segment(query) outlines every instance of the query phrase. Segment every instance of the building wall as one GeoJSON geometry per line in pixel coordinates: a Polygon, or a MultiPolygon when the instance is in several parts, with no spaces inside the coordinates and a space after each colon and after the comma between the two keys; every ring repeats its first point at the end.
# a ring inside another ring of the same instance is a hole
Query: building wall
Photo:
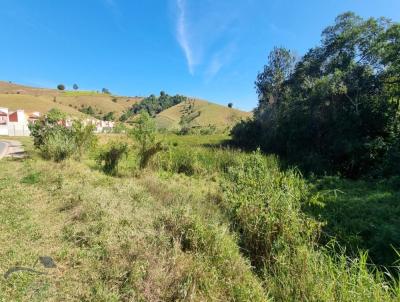
{"type": "Polygon", "coordinates": [[[0,135],[8,135],[8,108],[0,108],[0,135]]]}
{"type": "Polygon", "coordinates": [[[9,134],[8,129],[8,125],[0,125],[0,135],[8,136],[9,134]]]}
{"type": "Polygon", "coordinates": [[[27,124],[23,124],[11,122],[9,122],[8,125],[8,135],[11,136],[28,136],[30,135],[30,131],[27,124]]]}

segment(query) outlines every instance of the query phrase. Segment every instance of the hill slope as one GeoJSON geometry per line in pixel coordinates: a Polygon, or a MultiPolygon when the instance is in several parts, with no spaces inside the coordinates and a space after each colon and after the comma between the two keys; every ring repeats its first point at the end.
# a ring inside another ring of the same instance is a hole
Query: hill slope
{"type": "MultiPolygon", "coordinates": [[[[109,112],[114,112],[117,118],[136,103],[140,102],[144,99],[140,97],[115,96],[91,91],[61,91],[54,89],[48,89],[31,87],[0,81],[0,107],[6,107],[12,110],[22,109],[28,111],[37,111],[44,113],[53,108],[59,109],[70,115],[80,117],[85,115],[78,110],[91,106],[96,115],[101,116],[109,112]]],[[[202,100],[194,99],[188,99],[188,101],[178,104],[163,111],[157,115],[156,119],[158,127],[171,130],[180,128],[180,123],[183,121],[193,127],[202,127],[213,125],[220,129],[224,129],[231,126],[240,120],[251,116],[251,113],[238,110],[219,105],[202,100]]]]}
{"type": "Polygon", "coordinates": [[[179,129],[181,121],[185,121],[193,127],[202,127],[210,125],[214,125],[218,128],[225,128],[231,126],[242,119],[251,117],[251,113],[246,112],[201,100],[195,99],[190,99],[188,100],[165,110],[157,115],[156,119],[158,127],[168,129],[179,129]]]}
{"type": "Polygon", "coordinates": [[[99,114],[104,114],[110,112],[114,112],[118,117],[123,112],[142,99],[138,97],[132,97],[114,96],[100,93],[93,91],[60,91],[53,89],[44,89],[31,87],[0,81],[0,107],[6,107],[12,110],[21,109],[28,111],[33,111],[46,112],[53,108],[57,108],[75,116],[81,116],[82,114],[79,109],[90,106],[99,114]]]}

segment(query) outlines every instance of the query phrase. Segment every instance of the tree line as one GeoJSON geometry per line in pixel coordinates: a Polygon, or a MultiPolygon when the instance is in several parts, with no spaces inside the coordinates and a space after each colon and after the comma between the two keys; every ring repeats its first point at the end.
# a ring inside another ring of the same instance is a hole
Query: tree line
{"type": "Polygon", "coordinates": [[[232,131],[233,140],[239,145],[249,148],[260,147],[263,151],[277,154],[291,163],[296,164],[308,171],[319,172],[339,172],[348,177],[358,177],[362,175],[383,176],[400,173],[400,125],[399,121],[400,83],[400,25],[385,18],[376,18],[364,19],[349,11],[338,16],[333,25],[327,27],[322,33],[321,44],[311,49],[301,58],[296,58],[293,52],[282,47],[274,47],[268,58],[268,62],[257,76],[256,85],[259,101],[252,120],[241,122],[232,131]]]}

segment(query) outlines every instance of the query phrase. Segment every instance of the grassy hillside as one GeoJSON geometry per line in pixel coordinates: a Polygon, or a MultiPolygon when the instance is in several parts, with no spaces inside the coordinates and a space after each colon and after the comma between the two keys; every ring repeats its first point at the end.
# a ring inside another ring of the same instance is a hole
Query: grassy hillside
{"type": "Polygon", "coordinates": [[[0,82],[0,107],[7,107],[12,110],[21,109],[32,111],[46,112],[52,108],[57,108],[71,115],[78,116],[82,116],[78,109],[91,106],[97,114],[104,114],[110,112],[114,112],[118,117],[123,112],[142,99],[138,97],[130,97],[114,96],[100,93],[93,91],[60,91],[53,89],[45,89],[30,87],[4,82],[0,82]]]}
{"type": "Polygon", "coordinates": [[[231,126],[240,120],[251,116],[251,113],[238,110],[201,100],[188,100],[190,101],[183,102],[164,111],[157,115],[156,120],[159,127],[169,129],[179,129],[182,118],[186,117],[190,120],[190,124],[195,127],[198,126],[203,126],[214,125],[218,128],[225,128],[231,126]]]}
{"type": "MultiPolygon", "coordinates": [[[[27,111],[38,111],[44,113],[53,108],[57,108],[73,116],[85,116],[78,110],[91,106],[97,115],[103,115],[109,112],[114,112],[117,118],[124,112],[143,99],[140,97],[130,97],[116,96],[99,93],[95,91],[61,91],[54,89],[44,89],[31,87],[0,81],[0,107],[6,107],[12,110],[23,109],[27,111]]],[[[232,126],[238,121],[251,116],[251,113],[229,108],[202,100],[191,100],[177,105],[163,111],[157,115],[156,120],[159,127],[171,130],[180,128],[180,123],[183,117],[189,119],[192,127],[215,125],[219,129],[225,129],[232,126]]]]}

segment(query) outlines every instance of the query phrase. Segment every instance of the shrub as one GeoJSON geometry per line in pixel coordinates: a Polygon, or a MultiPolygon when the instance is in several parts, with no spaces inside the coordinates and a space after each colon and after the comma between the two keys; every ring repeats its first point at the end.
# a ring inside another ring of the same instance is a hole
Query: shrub
{"type": "Polygon", "coordinates": [[[39,148],[42,155],[46,159],[50,159],[59,162],[64,160],[72,156],[76,149],[75,141],[74,136],[72,131],[62,126],[57,125],[48,129],[44,136],[42,146],[41,144],[39,148]]]}
{"type": "Polygon", "coordinates": [[[77,120],[73,122],[72,130],[74,138],[76,149],[76,156],[79,160],[80,159],[85,150],[89,149],[95,146],[96,142],[97,142],[97,138],[94,133],[94,130],[95,126],[93,125],[87,125],[85,126],[81,121],[77,120]]]}
{"type": "Polygon", "coordinates": [[[56,109],[52,109],[43,118],[36,122],[28,126],[34,139],[34,147],[40,150],[42,156],[46,159],[51,159],[57,161],[61,161],[74,155],[75,155],[77,159],[80,159],[84,151],[95,144],[96,140],[93,130],[93,125],[84,126],[81,121],[74,121],[72,128],[68,128],[62,125],[62,122],[66,117],[64,113],[56,109]]]}
{"type": "Polygon", "coordinates": [[[59,84],[57,87],[57,89],[61,91],[65,90],[65,86],[63,84],[59,84]]]}
{"type": "Polygon", "coordinates": [[[102,169],[106,174],[115,176],[118,172],[118,165],[121,159],[128,154],[128,147],[127,143],[114,141],[109,143],[101,148],[97,154],[96,159],[99,165],[102,166],[102,169]]]}
{"type": "Polygon", "coordinates": [[[136,122],[135,127],[131,130],[130,135],[136,140],[139,145],[138,156],[139,154],[139,165],[141,169],[145,169],[149,161],[156,153],[160,152],[163,148],[161,142],[156,142],[156,135],[157,131],[155,122],[146,111],[142,111],[137,121],[136,122]]]}

